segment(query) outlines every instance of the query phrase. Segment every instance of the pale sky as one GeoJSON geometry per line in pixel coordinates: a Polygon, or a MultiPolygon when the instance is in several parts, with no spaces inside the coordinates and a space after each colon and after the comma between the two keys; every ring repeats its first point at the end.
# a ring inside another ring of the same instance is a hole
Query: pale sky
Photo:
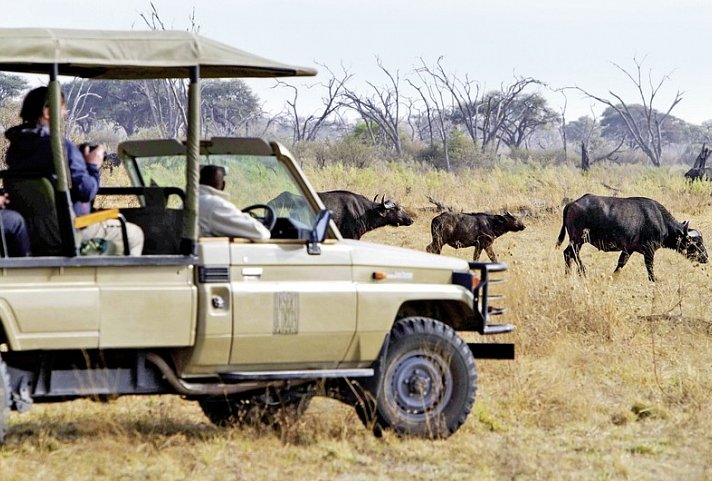
{"type": "MultiPolygon", "coordinates": [[[[442,55],[445,67],[462,78],[467,74],[489,90],[513,81],[513,75],[534,77],[556,87],[577,85],[597,95],[609,97],[610,89],[632,104],[640,100],[632,82],[611,64],[612,61],[633,72],[633,58],[642,59],[645,76],[651,71],[654,82],[669,74],[654,106],[666,111],[677,90],[684,92],[682,101],[672,113],[693,124],[712,119],[712,64],[709,60],[712,2],[705,0],[357,0],[153,0],[165,25],[179,30],[187,30],[193,6],[200,34],[276,61],[318,68],[323,63],[338,73],[342,64],[356,75],[352,87],[366,92],[365,80],[384,86],[387,80],[375,65],[377,55],[386,67],[404,77],[423,59],[431,65],[442,55]]],[[[126,29],[146,29],[138,14],[151,12],[149,0],[34,0],[27,2],[0,0],[0,27],[40,27],[126,29]]],[[[272,112],[278,110],[289,92],[272,89],[273,80],[261,79],[248,82],[272,112]]],[[[603,106],[572,91],[568,95],[567,120],[603,111],[603,106]]],[[[304,113],[316,107],[317,98],[303,93],[304,113]]],[[[559,110],[562,96],[547,93],[551,106],[559,110]]],[[[318,82],[319,78],[307,80],[294,79],[295,85],[318,82]]]]}

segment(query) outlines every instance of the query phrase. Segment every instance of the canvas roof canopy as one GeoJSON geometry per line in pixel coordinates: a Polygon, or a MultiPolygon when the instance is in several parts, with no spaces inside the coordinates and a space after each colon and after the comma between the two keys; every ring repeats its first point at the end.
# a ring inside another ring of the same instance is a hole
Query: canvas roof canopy
{"type": "Polygon", "coordinates": [[[189,78],[188,97],[188,123],[186,135],[186,197],[184,203],[185,216],[180,250],[183,255],[195,255],[198,232],[198,193],[200,134],[200,78],[233,78],[256,77],[309,76],[316,75],[315,69],[292,66],[267,59],[193,33],[181,31],[115,31],[41,28],[0,28],[0,71],[49,74],[50,134],[53,160],[57,177],[58,211],[66,255],[75,256],[78,252],[74,239],[70,200],[61,135],[61,101],[58,75],[95,79],[111,79],[120,80],[174,78],[189,78]]]}
{"type": "Polygon", "coordinates": [[[191,67],[199,67],[201,78],[279,77],[284,76],[312,76],[318,73],[314,69],[289,65],[264,58],[190,32],[180,31],[122,31],[34,28],[0,28],[0,71],[35,73],[48,73],[56,63],[60,75],[102,79],[188,78],[191,67]]]}

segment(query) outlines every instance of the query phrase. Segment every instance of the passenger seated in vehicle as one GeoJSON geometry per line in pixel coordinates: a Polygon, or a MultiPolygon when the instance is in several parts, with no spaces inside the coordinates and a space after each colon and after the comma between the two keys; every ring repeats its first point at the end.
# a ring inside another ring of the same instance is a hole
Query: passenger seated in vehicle
{"type": "MultiPolygon", "coordinates": [[[[21,171],[55,173],[51,148],[49,128],[50,113],[48,103],[48,87],[38,87],[28,93],[24,100],[20,114],[23,123],[7,130],[4,135],[10,142],[6,156],[6,160],[9,170],[21,171]]],[[[76,215],[90,214],[91,204],[98,191],[100,183],[100,168],[104,159],[105,150],[102,145],[92,149],[86,147],[82,153],[75,144],[64,137],[64,149],[71,179],[71,197],[76,215]]],[[[105,239],[113,244],[117,253],[123,252],[121,224],[117,219],[109,219],[89,226],[80,230],[82,242],[98,238],[105,239]]],[[[131,223],[126,223],[130,255],[140,255],[143,249],[144,235],[140,227],[131,223]]],[[[62,116],[66,117],[67,111],[62,93],[62,116]]]]}
{"type": "Polygon", "coordinates": [[[201,168],[199,183],[199,223],[200,235],[217,237],[221,236],[240,237],[256,240],[265,240],[270,238],[270,232],[262,223],[248,214],[243,212],[230,202],[228,194],[224,192],[225,186],[224,178],[226,174],[224,167],[215,165],[206,165],[201,168]]]}
{"type": "Polygon", "coordinates": [[[10,201],[8,195],[0,190],[0,240],[1,244],[0,255],[12,257],[25,257],[31,255],[30,242],[25,222],[21,214],[13,210],[6,208],[10,201]]]}

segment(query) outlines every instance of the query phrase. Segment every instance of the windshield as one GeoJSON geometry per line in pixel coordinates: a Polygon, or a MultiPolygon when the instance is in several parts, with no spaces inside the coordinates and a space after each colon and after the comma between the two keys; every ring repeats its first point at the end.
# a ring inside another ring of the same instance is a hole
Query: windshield
{"type": "MultiPolygon", "coordinates": [[[[266,204],[274,208],[277,217],[288,217],[310,227],[316,219],[316,212],[310,205],[300,187],[286,166],[274,156],[222,154],[203,154],[200,158],[201,166],[210,164],[223,166],[227,172],[225,178],[226,184],[225,191],[233,203],[240,209],[255,204],[266,204]]],[[[136,171],[129,166],[130,176],[134,185],[170,187],[185,185],[185,169],[186,161],[183,155],[172,156],[148,157],[136,158],[136,171]]],[[[178,202],[177,198],[171,202],[178,202]]]]}

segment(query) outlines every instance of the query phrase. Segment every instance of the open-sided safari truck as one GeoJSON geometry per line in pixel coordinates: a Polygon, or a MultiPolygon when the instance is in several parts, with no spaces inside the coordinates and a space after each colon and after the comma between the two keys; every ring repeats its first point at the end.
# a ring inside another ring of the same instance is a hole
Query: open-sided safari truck
{"type": "Polygon", "coordinates": [[[503,264],[471,263],[458,259],[342,238],[317,195],[288,151],[278,143],[255,138],[200,138],[200,78],[263,77],[314,75],[316,71],[273,62],[187,32],[121,32],[39,29],[0,29],[0,71],[48,73],[52,144],[56,178],[3,176],[23,200],[49,206],[35,214],[46,216],[59,241],[59,254],[0,259],[0,442],[7,432],[10,410],[25,412],[35,403],[132,394],[176,394],[198,402],[210,420],[220,425],[248,420],[272,423],[277,413],[300,414],[314,394],[329,395],[354,405],[361,419],[372,428],[389,427],[401,433],[428,436],[446,436],[457,430],[471,410],[476,390],[475,357],[514,358],[513,344],[464,342],[458,332],[497,334],[512,331],[510,325],[489,323],[489,318],[505,309],[489,305],[490,273],[505,271],[503,264]],[[61,139],[59,76],[104,79],[189,78],[187,140],[171,139],[123,142],[117,149],[132,185],[101,189],[103,206],[127,196],[135,200],[118,209],[126,219],[141,226],[145,235],[144,256],[81,256],[75,230],[91,220],[73,218],[61,139]],[[273,234],[271,240],[255,242],[237,238],[198,238],[198,182],[200,164],[225,165],[237,205],[252,205],[273,234]]]}

